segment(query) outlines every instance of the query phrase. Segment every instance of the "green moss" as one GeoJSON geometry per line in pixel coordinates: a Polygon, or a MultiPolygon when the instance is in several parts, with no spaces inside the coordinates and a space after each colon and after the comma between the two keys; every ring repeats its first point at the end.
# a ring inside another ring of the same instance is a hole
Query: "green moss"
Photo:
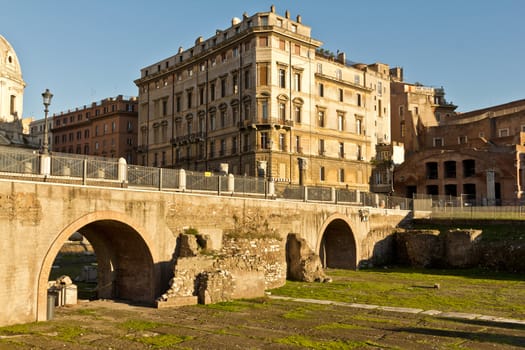
{"type": "Polygon", "coordinates": [[[349,330],[358,330],[367,329],[367,327],[365,327],[344,323],[334,322],[332,323],[320,325],[316,327],[315,328],[319,330],[332,330],[336,329],[349,330]]]}
{"type": "Polygon", "coordinates": [[[7,335],[30,334],[34,333],[33,329],[32,329],[35,324],[36,326],[36,323],[29,323],[27,324],[20,324],[3,327],[0,328],[0,334],[7,335]]]}
{"type": "MultiPolygon", "coordinates": [[[[303,348],[324,350],[341,349],[347,349],[364,348],[369,346],[368,342],[364,341],[349,341],[337,340],[323,341],[313,340],[307,337],[298,335],[295,335],[283,338],[280,338],[275,341],[280,344],[290,345],[294,345],[303,348]]],[[[371,345],[374,347],[377,345],[371,345]]]]}
{"type": "Polygon", "coordinates": [[[135,342],[136,341],[154,348],[171,348],[175,345],[194,338],[190,336],[181,336],[170,334],[159,334],[161,335],[147,336],[148,337],[134,338],[135,342]]]}
{"type": "Polygon", "coordinates": [[[525,312],[525,276],[519,275],[501,275],[480,270],[420,270],[395,268],[386,270],[382,269],[357,271],[343,270],[327,270],[327,274],[333,278],[333,283],[325,284],[288,281],[283,287],[272,290],[272,294],[298,298],[304,298],[336,301],[341,302],[371,304],[383,306],[408,307],[420,309],[477,313],[481,310],[490,315],[520,318],[525,312]],[[435,284],[440,284],[440,289],[433,288],[435,284]],[[479,294],[480,289],[485,292],[479,294]]]}
{"type": "Polygon", "coordinates": [[[163,325],[155,322],[146,321],[142,320],[129,320],[120,324],[119,323],[119,327],[129,330],[138,331],[143,331],[153,329],[163,325]]]}
{"type": "Polygon", "coordinates": [[[71,325],[69,326],[59,326],[57,329],[57,334],[56,338],[67,342],[77,342],[79,337],[83,335],[86,331],[86,330],[78,326],[71,325]]]}

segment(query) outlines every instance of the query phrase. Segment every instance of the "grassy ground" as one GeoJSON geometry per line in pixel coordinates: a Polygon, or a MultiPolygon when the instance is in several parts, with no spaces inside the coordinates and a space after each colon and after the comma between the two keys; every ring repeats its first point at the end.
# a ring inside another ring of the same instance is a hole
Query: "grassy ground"
{"type": "Polygon", "coordinates": [[[481,270],[422,270],[396,268],[354,271],[342,270],[328,270],[327,274],[335,279],[332,283],[326,284],[295,282],[289,281],[284,287],[271,291],[275,295],[290,296],[300,298],[309,298],[380,305],[385,306],[408,307],[429,310],[451,311],[473,313],[483,313],[491,315],[519,318],[525,318],[525,275],[495,273],[481,270]],[[440,288],[433,288],[437,284],[440,288]]]}
{"type": "MultiPolygon", "coordinates": [[[[57,309],[54,321],[35,323],[0,328],[0,349],[205,349],[459,349],[521,349],[525,343],[525,326],[520,325],[479,320],[458,320],[432,317],[427,315],[360,309],[330,305],[307,304],[282,300],[262,298],[209,305],[190,306],[172,309],[154,309],[107,301],[96,301],[57,309]]],[[[326,271],[335,281],[326,284],[288,282],[284,287],[271,291],[277,295],[366,303],[388,306],[407,306],[420,308],[479,313],[525,319],[525,276],[491,274],[476,270],[460,271],[419,271],[398,269],[361,271],[333,270],[326,271]],[[439,289],[433,289],[435,283],[441,284],[439,289]]]]}

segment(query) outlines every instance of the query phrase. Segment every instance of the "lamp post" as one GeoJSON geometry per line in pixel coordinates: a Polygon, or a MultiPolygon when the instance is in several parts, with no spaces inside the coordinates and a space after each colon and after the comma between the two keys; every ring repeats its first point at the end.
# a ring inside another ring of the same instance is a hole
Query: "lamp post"
{"type": "Polygon", "coordinates": [[[45,114],[44,136],[44,137],[42,154],[48,154],[49,152],[48,137],[48,112],[49,112],[48,108],[51,103],[51,102],[53,95],[49,90],[50,89],[46,89],[44,93],[42,93],[43,101],[45,108],[44,110],[45,114]]]}

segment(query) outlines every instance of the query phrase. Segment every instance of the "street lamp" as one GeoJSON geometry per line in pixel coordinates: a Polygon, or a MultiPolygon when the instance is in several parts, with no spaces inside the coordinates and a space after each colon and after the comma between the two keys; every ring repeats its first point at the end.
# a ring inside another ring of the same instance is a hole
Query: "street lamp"
{"type": "Polygon", "coordinates": [[[45,113],[45,117],[44,134],[43,149],[42,153],[44,154],[48,154],[49,152],[48,137],[48,112],[49,112],[48,108],[51,103],[51,102],[53,95],[49,90],[50,89],[46,89],[44,93],[42,93],[43,101],[43,103],[45,107],[44,111],[45,113]]]}

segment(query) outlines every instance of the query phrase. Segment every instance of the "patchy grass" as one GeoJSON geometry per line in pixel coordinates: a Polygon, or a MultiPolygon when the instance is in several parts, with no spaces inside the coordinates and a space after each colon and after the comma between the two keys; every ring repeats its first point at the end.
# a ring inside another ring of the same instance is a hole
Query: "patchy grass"
{"type": "Polygon", "coordinates": [[[208,304],[204,306],[207,308],[223,311],[232,312],[239,312],[244,310],[249,307],[249,304],[240,300],[236,300],[238,301],[221,302],[213,304],[208,304]]]}
{"type": "Polygon", "coordinates": [[[62,325],[57,327],[57,333],[56,338],[67,342],[75,342],[79,340],[77,339],[85,333],[84,329],[78,326],[68,325],[62,325]]]}
{"type": "Polygon", "coordinates": [[[345,323],[335,322],[332,323],[316,326],[315,329],[322,330],[334,330],[338,329],[345,330],[358,330],[367,329],[367,327],[365,327],[357,325],[345,323]]]}
{"type": "Polygon", "coordinates": [[[163,325],[159,323],[142,320],[132,319],[119,324],[119,327],[131,331],[144,331],[154,329],[163,325]]]}
{"type": "Polygon", "coordinates": [[[147,336],[138,338],[134,338],[133,340],[149,346],[155,348],[172,348],[173,346],[192,339],[194,338],[190,336],[182,336],[171,334],[158,334],[160,335],[147,336]]]}
{"type": "Polygon", "coordinates": [[[429,310],[433,309],[447,311],[477,313],[481,312],[492,315],[509,317],[522,318],[525,313],[525,276],[521,275],[500,274],[477,270],[420,270],[396,268],[386,270],[382,269],[357,271],[341,270],[327,270],[327,274],[333,278],[333,283],[309,283],[288,281],[285,286],[272,290],[272,294],[300,298],[309,298],[354,303],[373,304],[383,306],[408,307],[429,310]],[[433,288],[435,284],[440,284],[440,289],[433,288]]]}
{"type": "Polygon", "coordinates": [[[323,341],[311,339],[307,337],[299,335],[293,335],[283,338],[279,338],[274,341],[280,344],[293,345],[298,347],[319,350],[333,350],[364,348],[371,346],[376,347],[378,346],[375,344],[370,344],[366,341],[349,341],[337,340],[323,341]]]}

